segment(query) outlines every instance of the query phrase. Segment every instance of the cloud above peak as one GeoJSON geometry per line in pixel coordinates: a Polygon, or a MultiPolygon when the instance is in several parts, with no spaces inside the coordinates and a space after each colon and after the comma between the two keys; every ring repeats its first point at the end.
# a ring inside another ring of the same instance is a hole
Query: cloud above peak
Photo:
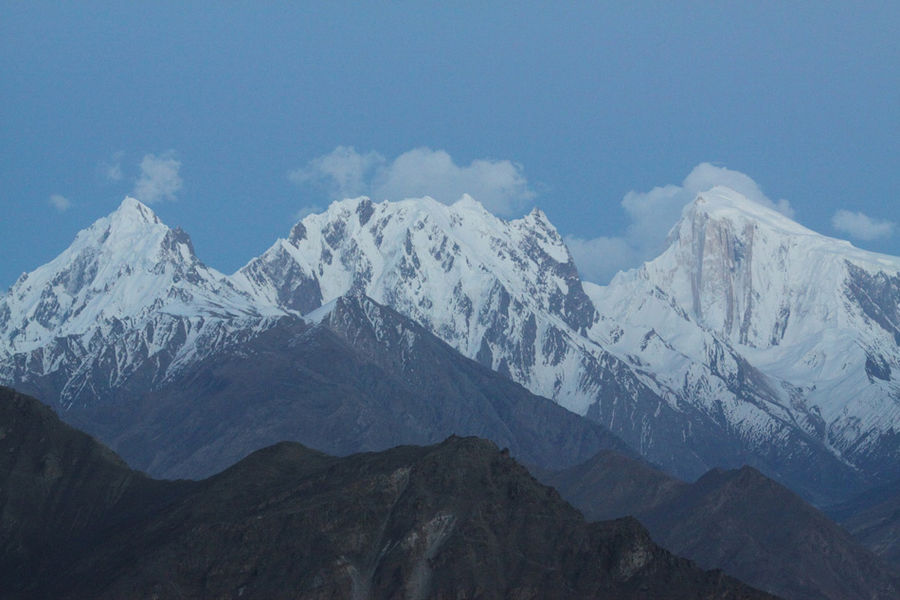
{"type": "Polygon", "coordinates": [[[287,178],[298,185],[311,185],[325,188],[331,199],[340,199],[364,195],[374,171],[385,164],[385,158],[376,152],[359,153],[353,147],[339,146],[330,153],[313,159],[303,167],[290,171],[287,178]]]}
{"type": "Polygon", "coordinates": [[[750,200],[774,209],[792,218],[795,213],[789,202],[783,199],[772,201],[752,178],[741,172],[704,162],[694,167],[681,183],[655,187],[645,192],[629,191],[620,202],[630,221],[624,235],[587,239],[568,235],[566,242],[583,278],[599,283],[606,283],[618,271],[635,267],[659,254],[669,231],[678,220],[685,205],[693,201],[698,194],[720,185],[733,189],[750,200]]]}
{"type": "Polygon", "coordinates": [[[59,212],[64,212],[71,207],[71,201],[67,198],[62,195],[58,194],[51,194],[49,197],[49,204],[55,208],[59,212]]]}
{"type": "Polygon", "coordinates": [[[122,167],[122,160],[124,156],[124,151],[117,151],[107,160],[103,160],[98,163],[98,167],[103,177],[110,182],[118,182],[124,180],[124,173],[122,167]]]}
{"type": "Polygon", "coordinates": [[[136,182],[132,195],[139,200],[147,204],[151,204],[166,200],[174,201],[182,186],[182,180],[179,174],[181,163],[174,156],[172,151],[158,155],[145,154],[140,163],[140,174],[136,182]]]}
{"type": "Polygon", "coordinates": [[[321,188],[333,199],[368,195],[377,201],[429,196],[449,205],[468,193],[495,214],[509,216],[524,208],[536,195],[529,185],[521,165],[507,160],[477,159],[466,165],[458,165],[446,151],[427,148],[416,148],[389,160],[377,152],[358,153],[353,147],[339,146],[330,153],[313,159],[303,167],[291,171],[288,176],[291,181],[302,186],[311,186],[321,188]]]}
{"type": "Polygon", "coordinates": [[[841,209],[835,212],[831,219],[832,225],[837,231],[844,233],[855,239],[866,241],[889,237],[893,234],[896,224],[891,221],[875,219],[868,216],[861,212],[853,212],[841,209]]]}
{"type": "Polygon", "coordinates": [[[790,218],[794,218],[794,211],[789,202],[784,199],[774,201],[764,194],[759,185],[750,177],[744,173],[704,162],[696,166],[684,180],[681,187],[687,192],[690,197],[685,204],[693,200],[696,195],[719,185],[731,188],[752,201],[777,211],[790,218]]]}

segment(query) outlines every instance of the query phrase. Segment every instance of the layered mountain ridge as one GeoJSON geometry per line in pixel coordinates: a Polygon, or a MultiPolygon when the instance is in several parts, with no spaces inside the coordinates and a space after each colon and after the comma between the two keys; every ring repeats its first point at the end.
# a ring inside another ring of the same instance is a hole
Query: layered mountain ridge
{"type": "Polygon", "coordinates": [[[320,599],[331,598],[572,598],[752,600],[774,598],[715,571],[704,571],[658,547],[634,518],[591,524],[553,490],[540,484],[506,453],[484,439],[451,437],[432,447],[401,446],[387,451],[335,458],[290,442],[264,448],[211,478],[192,482],[152,480],[126,466],[119,458],[87,435],[61,423],[51,410],[34,399],[0,386],[0,580],[0,598],[230,598],[247,597],[320,599]]]}
{"type": "Polygon", "coordinates": [[[616,278],[606,287],[583,283],[559,233],[539,210],[511,222],[496,218],[469,196],[450,206],[428,199],[375,203],[366,198],[344,200],[295,224],[289,235],[230,277],[208,268],[195,257],[185,233],[164,227],[148,208],[129,198],[116,213],[85,230],[61,257],[20,279],[0,301],[0,382],[19,386],[69,407],[127,402],[128,394],[160,388],[218,352],[230,351],[286,318],[320,318],[325,305],[346,294],[362,295],[405,316],[465,355],[573,411],[605,425],[648,458],[683,478],[694,478],[712,466],[734,467],[749,463],[815,500],[828,500],[900,474],[896,433],[900,415],[900,259],[872,254],[815,233],[727,189],[714,188],[689,205],[671,235],[669,248],[658,258],[616,278]]]}
{"type": "Polygon", "coordinates": [[[589,519],[609,519],[632,515],[648,528],[654,539],[669,550],[706,566],[713,565],[750,584],[790,600],[875,600],[896,598],[900,590],[900,582],[891,567],[851,538],[849,534],[796,495],[751,467],[729,470],[713,469],[693,483],[679,481],[643,463],[611,451],[604,451],[586,462],[559,472],[543,474],[542,481],[554,487],[589,519]]]}

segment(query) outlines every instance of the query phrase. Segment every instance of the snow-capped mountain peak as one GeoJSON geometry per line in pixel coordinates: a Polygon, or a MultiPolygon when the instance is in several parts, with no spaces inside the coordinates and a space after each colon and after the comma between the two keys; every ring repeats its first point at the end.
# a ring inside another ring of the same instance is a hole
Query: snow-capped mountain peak
{"type": "Polygon", "coordinates": [[[819,234],[797,223],[773,209],[754,202],[727,188],[717,187],[701,194],[685,208],[681,219],[670,232],[668,249],[636,271],[619,275],[611,284],[611,288],[620,287],[635,277],[646,280],[667,293],[673,301],[698,323],[735,343],[757,348],[765,348],[808,336],[813,328],[850,326],[849,317],[844,309],[844,290],[849,268],[855,267],[872,274],[882,271],[895,275],[900,269],[900,260],[859,250],[848,243],[819,234]]]}
{"type": "Polygon", "coordinates": [[[109,215],[111,219],[123,223],[137,223],[160,224],[161,222],[156,214],[149,207],[138,200],[130,196],[126,196],[121,203],[118,209],[109,215]]]}
{"type": "Polygon", "coordinates": [[[582,288],[577,271],[561,236],[539,209],[519,219],[507,221],[494,216],[472,197],[464,196],[449,206],[430,198],[374,203],[366,197],[334,202],[324,213],[309,215],[293,228],[289,237],[276,242],[266,253],[247,264],[232,279],[241,290],[289,310],[306,314],[348,292],[360,292],[410,318],[465,354],[507,374],[545,395],[575,403],[577,381],[570,381],[566,390],[558,374],[566,351],[564,339],[590,327],[597,313],[582,288]]]}
{"type": "Polygon", "coordinates": [[[79,232],[72,244],[52,261],[20,279],[13,287],[19,297],[24,290],[37,291],[52,281],[53,287],[62,283],[66,293],[76,294],[85,286],[109,283],[111,279],[143,269],[161,269],[160,263],[168,263],[183,270],[199,263],[188,235],[179,229],[171,229],[163,223],[151,209],[133,198],[127,197],[113,213],[96,221],[89,227],[79,232]]]}
{"type": "MultiPolygon", "coordinates": [[[[788,418],[843,459],[858,465],[881,452],[898,452],[886,441],[900,423],[900,385],[896,380],[900,367],[900,259],[863,251],[848,243],[813,232],[769,207],[752,202],[731,189],[718,187],[702,193],[683,210],[682,218],[671,231],[667,250],[638,269],[617,275],[607,287],[587,287],[591,297],[604,314],[604,334],[619,349],[686,394],[701,397],[691,379],[691,365],[706,365],[718,373],[737,396],[748,396],[745,385],[733,385],[752,368],[758,371],[751,383],[771,406],[766,411],[780,419],[788,418]],[[669,349],[654,349],[643,332],[648,332],[669,349]],[[679,369],[675,367],[678,354],[691,359],[679,369]],[[729,353],[733,367],[722,368],[729,353]]],[[[728,408],[748,429],[752,421],[746,416],[747,402],[736,402],[728,408]]],[[[723,391],[710,401],[722,404],[723,391]]]]}
{"type": "MultiPolygon", "coordinates": [[[[21,277],[0,300],[0,348],[9,353],[28,351],[46,345],[56,338],[86,333],[115,321],[136,323],[160,313],[183,316],[260,314],[255,301],[235,289],[225,276],[206,266],[196,257],[189,236],[179,228],[172,229],[165,225],[150,208],[133,198],[127,197],[117,210],[78,233],[72,244],[52,261],[21,277]]],[[[278,312],[264,306],[262,312],[278,312]]]]}
{"type": "Polygon", "coordinates": [[[684,207],[681,218],[669,234],[669,247],[682,239],[682,244],[696,242],[699,237],[707,235],[709,231],[726,227],[746,237],[752,232],[762,232],[769,237],[789,238],[792,246],[823,254],[830,254],[839,259],[847,260],[872,272],[883,271],[894,273],[900,271],[900,258],[859,249],[846,240],[828,237],[804,226],[772,207],[758,203],[725,186],[717,186],[697,195],[694,201],[684,207]]]}
{"type": "MultiPolygon", "coordinates": [[[[590,326],[594,311],[583,292],[574,265],[561,237],[542,212],[536,210],[522,218],[507,222],[493,215],[472,197],[466,196],[449,206],[428,197],[394,202],[373,203],[366,197],[334,202],[324,213],[307,216],[293,228],[289,237],[276,242],[264,255],[252,261],[233,276],[237,286],[283,307],[305,313],[355,288],[381,302],[408,297],[408,315],[420,321],[432,321],[440,311],[442,320],[469,319],[481,297],[495,293],[497,284],[522,303],[555,306],[559,317],[578,328],[590,326]],[[440,306],[446,299],[464,296],[473,304],[452,315],[449,306],[440,306]]],[[[481,337],[464,341],[479,347],[481,337]]]]}
{"type": "Polygon", "coordinates": [[[694,220],[703,216],[712,220],[727,220],[737,223],[748,223],[775,230],[792,235],[809,235],[818,236],[821,235],[801,225],[774,208],[749,199],[738,192],[725,186],[716,186],[699,194],[694,201],[684,207],[682,215],[682,219],[694,220]]]}

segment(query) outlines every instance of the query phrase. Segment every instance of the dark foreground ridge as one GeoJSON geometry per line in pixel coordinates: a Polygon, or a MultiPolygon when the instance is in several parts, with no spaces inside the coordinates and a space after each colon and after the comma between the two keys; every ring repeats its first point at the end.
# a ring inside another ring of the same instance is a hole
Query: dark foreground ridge
{"type": "Polygon", "coordinates": [[[648,528],[654,539],[667,549],[695,561],[704,568],[716,567],[756,587],[776,593],[790,600],[893,600],[900,597],[900,584],[888,565],[853,539],[848,533],[794,493],[749,466],[734,471],[712,470],[693,483],[679,481],[640,461],[605,450],[585,463],[559,472],[542,474],[542,480],[558,489],[564,497],[591,519],[608,519],[632,515],[648,528]]]}
{"type": "Polygon", "coordinates": [[[0,597],[9,598],[614,598],[771,599],[717,571],[706,572],[656,546],[635,519],[588,523],[552,489],[538,483],[504,451],[481,439],[452,437],[432,447],[407,446],[337,459],[289,442],[261,449],[218,475],[199,482],[154,481],[128,468],[115,455],[90,437],[61,423],[45,405],[7,388],[0,388],[0,541],[0,597]]]}

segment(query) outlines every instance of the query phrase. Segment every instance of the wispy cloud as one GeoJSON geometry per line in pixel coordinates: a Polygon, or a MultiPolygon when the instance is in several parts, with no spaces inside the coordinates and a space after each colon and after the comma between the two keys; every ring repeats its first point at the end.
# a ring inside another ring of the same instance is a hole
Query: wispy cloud
{"type": "Polygon", "coordinates": [[[64,212],[68,210],[71,206],[71,201],[67,198],[62,195],[58,194],[51,194],[48,200],[49,204],[53,206],[56,210],[60,212],[64,212]]]}
{"type": "Polygon", "coordinates": [[[723,185],[731,188],[753,201],[774,209],[790,217],[795,213],[787,200],[774,201],[764,194],[760,187],[754,180],[744,173],[707,163],[701,163],[692,170],[680,185],[671,184],[654,188],[646,192],[630,191],[624,197],[621,204],[629,218],[630,222],[623,236],[602,237],[587,239],[572,236],[566,237],[566,242],[583,277],[590,281],[605,283],[618,271],[634,267],[656,256],[662,249],[668,232],[680,217],[683,207],[695,199],[697,194],[708,190],[718,185],[723,185]]]}
{"type": "Polygon", "coordinates": [[[145,203],[150,204],[165,200],[175,200],[182,186],[182,180],[179,174],[181,162],[174,158],[174,153],[170,151],[161,155],[146,154],[140,162],[140,175],[132,192],[135,197],[145,203]]]}
{"type": "Polygon", "coordinates": [[[120,151],[113,154],[111,158],[108,160],[101,161],[98,166],[101,173],[108,181],[115,182],[121,181],[124,177],[121,163],[124,156],[124,153],[120,151]]]}
{"type": "Polygon", "coordinates": [[[339,146],[330,153],[313,159],[303,167],[290,171],[288,176],[291,181],[299,185],[311,184],[317,186],[324,187],[333,199],[340,199],[362,195],[367,192],[374,171],[385,164],[385,158],[376,152],[358,153],[353,147],[339,146]]]}
{"type": "Polygon", "coordinates": [[[304,166],[289,172],[289,179],[299,185],[312,185],[324,188],[331,198],[338,198],[368,195],[377,201],[385,199],[392,200],[428,196],[445,203],[453,203],[465,194],[469,194],[480,202],[489,210],[500,215],[511,215],[525,207],[535,196],[526,179],[522,166],[507,160],[477,159],[466,165],[458,165],[446,151],[426,148],[416,148],[389,160],[377,152],[359,153],[353,147],[340,146],[330,153],[312,160],[304,166]]]}
{"type": "Polygon", "coordinates": [[[835,212],[831,219],[832,225],[835,229],[854,238],[866,241],[890,237],[895,229],[896,223],[885,220],[874,219],[861,212],[853,212],[841,209],[835,212]]]}
{"type": "Polygon", "coordinates": [[[307,205],[302,207],[294,213],[293,218],[294,221],[298,221],[311,214],[321,213],[325,210],[323,206],[319,205],[307,205]]]}
{"type": "Polygon", "coordinates": [[[641,249],[624,237],[601,237],[586,239],[575,236],[565,236],[565,242],[578,268],[581,275],[585,280],[600,283],[605,283],[618,271],[635,265],[644,260],[641,249]]]}

